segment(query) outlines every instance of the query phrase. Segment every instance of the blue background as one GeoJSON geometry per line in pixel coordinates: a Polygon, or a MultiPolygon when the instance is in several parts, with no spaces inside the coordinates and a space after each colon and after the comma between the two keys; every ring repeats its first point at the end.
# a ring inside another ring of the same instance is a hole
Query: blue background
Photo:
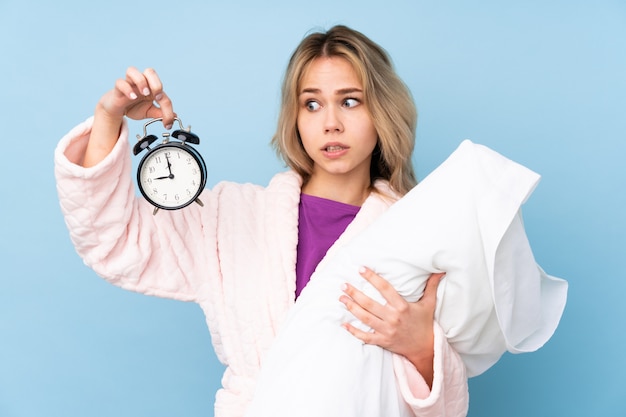
{"type": "MultiPolygon", "coordinates": [[[[308,30],[344,23],[365,33],[390,51],[399,72],[413,92],[420,114],[415,161],[421,179],[443,160],[465,137],[487,145],[543,175],[542,182],[525,207],[526,228],[538,261],[550,274],[566,278],[570,284],[569,301],[561,324],[551,341],[538,352],[516,356],[507,354],[493,369],[470,381],[470,416],[626,416],[625,302],[626,194],[624,159],[626,152],[626,4],[623,0],[489,1],[335,1],[296,2],[126,1],[91,2],[0,0],[0,106],[4,135],[0,160],[0,268],[0,417],[45,416],[210,416],[222,369],[214,356],[201,310],[195,305],[137,295],[106,284],[84,265],[73,250],[58,205],[53,174],[53,151],[60,136],[91,114],[98,99],[130,65],[157,68],[181,118],[204,140],[201,149],[209,166],[210,186],[223,179],[265,184],[272,174],[283,169],[268,145],[276,121],[280,82],[289,54],[308,30]]],[[[132,137],[142,125],[132,125],[132,137]]]]}

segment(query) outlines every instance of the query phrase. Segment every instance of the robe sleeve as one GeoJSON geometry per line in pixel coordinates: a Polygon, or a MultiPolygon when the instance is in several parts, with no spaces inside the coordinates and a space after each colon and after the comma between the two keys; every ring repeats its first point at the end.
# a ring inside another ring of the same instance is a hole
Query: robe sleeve
{"type": "Polygon", "coordinates": [[[401,395],[417,417],[458,417],[467,415],[469,401],[468,382],[466,370],[461,358],[449,344],[440,326],[435,322],[434,327],[435,343],[434,366],[434,377],[431,391],[424,379],[411,362],[401,355],[394,354],[393,359],[394,370],[401,395]]]}
{"type": "Polygon", "coordinates": [[[194,204],[185,210],[173,211],[162,210],[153,216],[153,207],[144,200],[136,197],[128,139],[128,127],[124,121],[120,136],[114,148],[106,158],[94,167],[85,168],[80,165],[84,155],[94,119],[90,118],[71,130],[59,143],[55,152],[55,173],[60,204],[75,249],[87,265],[109,282],[125,289],[147,294],[186,301],[195,301],[204,273],[217,273],[217,253],[215,239],[216,202],[206,190],[201,197],[205,205],[204,210],[194,204]]]}

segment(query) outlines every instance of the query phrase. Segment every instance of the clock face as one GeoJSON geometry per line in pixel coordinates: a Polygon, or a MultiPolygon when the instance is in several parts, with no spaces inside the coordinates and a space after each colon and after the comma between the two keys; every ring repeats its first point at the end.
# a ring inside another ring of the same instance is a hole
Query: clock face
{"type": "Polygon", "coordinates": [[[187,145],[176,143],[161,144],[148,152],[139,164],[137,177],[140,190],[143,195],[150,203],[159,208],[171,210],[185,207],[195,200],[203,190],[206,178],[204,164],[199,154],[187,145]]]}

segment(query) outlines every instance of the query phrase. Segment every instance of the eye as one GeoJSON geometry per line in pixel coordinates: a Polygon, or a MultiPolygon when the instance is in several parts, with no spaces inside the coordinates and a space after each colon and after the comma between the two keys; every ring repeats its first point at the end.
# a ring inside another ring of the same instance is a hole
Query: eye
{"type": "Polygon", "coordinates": [[[318,102],[311,100],[307,101],[306,100],[305,107],[310,111],[315,111],[319,109],[320,108],[320,104],[318,102]]]}
{"type": "Polygon", "coordinates": [[[351,108],[354,107],[358,106],[361,103],[360,100],[359,100],[355,98],[348,98],[344,100],[343,105],[345,107],[351,108]]]}

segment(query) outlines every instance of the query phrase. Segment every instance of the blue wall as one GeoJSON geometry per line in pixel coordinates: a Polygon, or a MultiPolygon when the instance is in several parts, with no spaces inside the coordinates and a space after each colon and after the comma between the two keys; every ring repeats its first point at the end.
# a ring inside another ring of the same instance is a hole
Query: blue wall
{"type": "Polygon", "coordinates": [[[110,88],[128,65],[157,68],[182,120],[202,137],[212,185],[222,179],[264,183],[281,168],[268,145],[276,118],[280,78],[291,51],[309,29],[343,23],[362,31],[387,48],[415,97],[420,113],[415,161],[422,178],[465,138],[487,145],[542,174],[542,182],[525,207],[526,227],[538,261],[548,272],[570,281],[569,303],[555,337],[537,353],[505,357],[487,373],[471,380],[471,417],[626,416],[625,294],[626,207],[626,3],[622,0],[575,1],[354,1],[276,2],[142,1],[70,2],[66,1],[0,0],[0,105],[4,136],[0,156],[0,266],[0,416],[210,416],[222,369],[214,356],[202,314],[198,306],[131,294],[106,284],[82,264],[72,248],[57,204],[52,159],[55,143],[70,128],[90,115],[99,96],[110,88]]]}

